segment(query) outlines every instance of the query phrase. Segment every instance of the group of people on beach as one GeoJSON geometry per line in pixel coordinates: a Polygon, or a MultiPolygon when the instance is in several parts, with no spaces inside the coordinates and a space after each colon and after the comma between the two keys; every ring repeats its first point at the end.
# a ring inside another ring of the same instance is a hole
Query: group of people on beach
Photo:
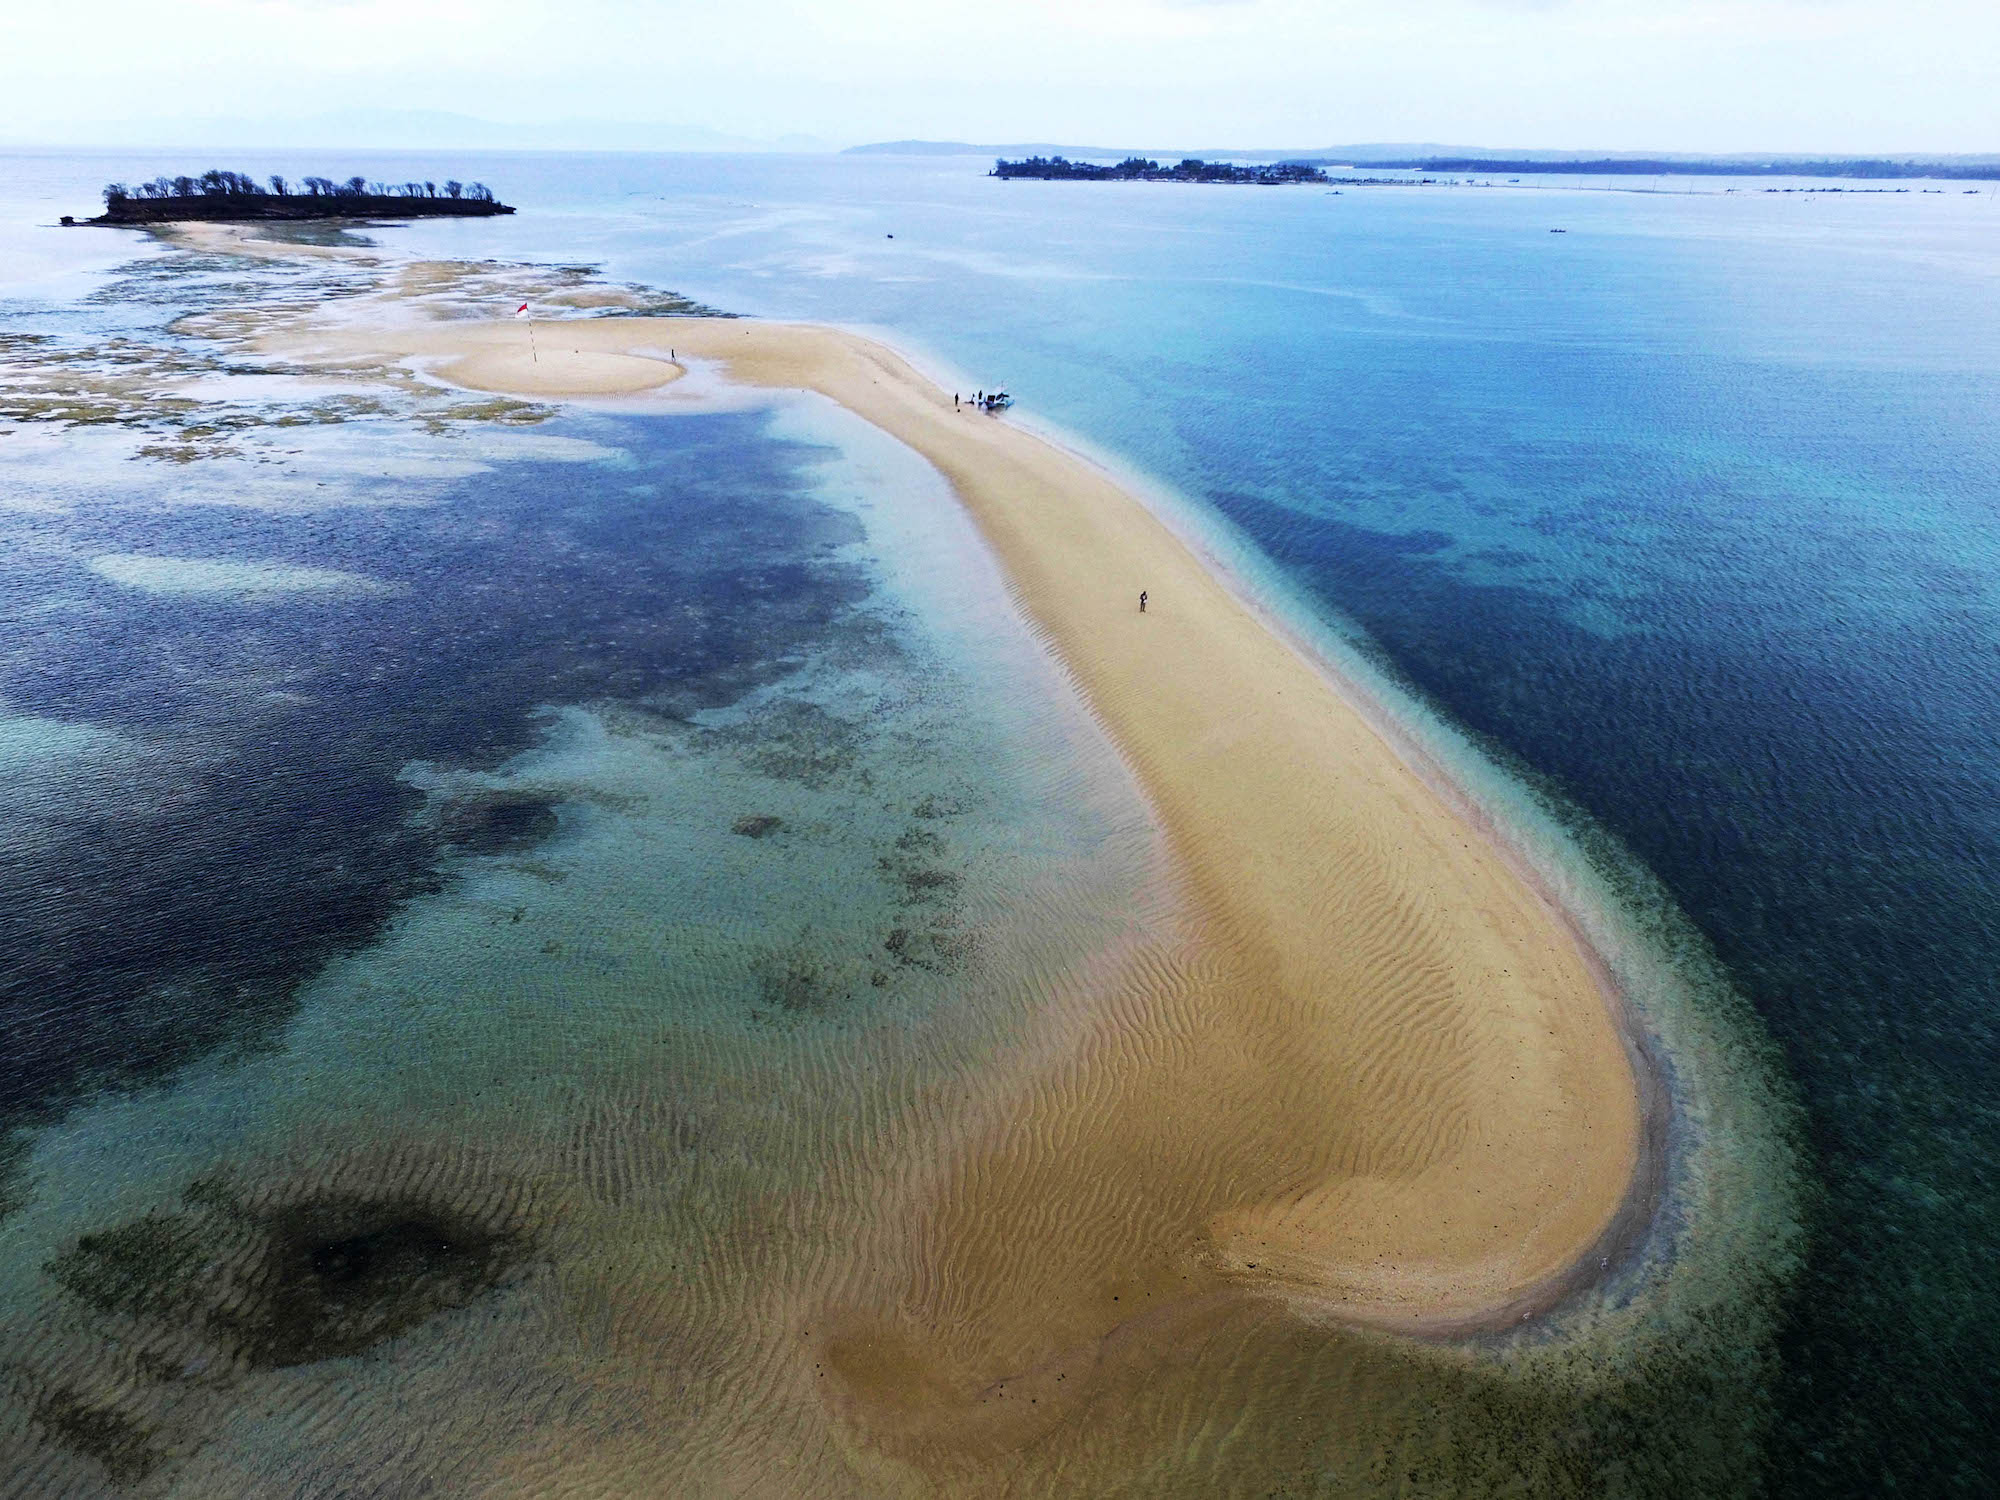
{"type": "MultiPolygon", "coordinates": [[[[1011,397],[1004,392],[989,393],[982,390],[975,392],[970,404],[984,410],[993,411],[1011,404],[1011,397]]],[[[1142,589],[1138,597],[1138,611],[1144,614],[1147,610],[1149,596],[1147,591],[1142,589]]],[[[961,410],[963,405],[960,393],[953,392],[954,411],[961,410]]]]}

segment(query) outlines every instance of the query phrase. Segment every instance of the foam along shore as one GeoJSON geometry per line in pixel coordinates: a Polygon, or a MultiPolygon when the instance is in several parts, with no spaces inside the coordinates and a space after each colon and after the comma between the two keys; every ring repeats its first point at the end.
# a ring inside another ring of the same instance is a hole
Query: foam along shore
{"type": "Polygon", "coordinates": [[[875,1324],[830,1354],[852,1388],[970,1389],[974,1373],[1105,1336],[1140,1310],[1246,1286],[1349,1321],[1411,1331],[1459,1331],[1516,1322],[1595,1269],[1642,1210],[1649,1173],[1641,1074],[1616,995],[1561,913],[1464,809],[1402,757],[1337,681],[1268,626],[1147,506],[1087,461],[1011,424],[964,408],[889,349],[843,330],[742,320],[621,318],[550,323],[534,357],[518,323],[416,319],[386,310],[382,318],[299,324],[266,336],[266,348],[299,361],[352,367],[409,361],[446,380],[524,397],[627,395],[680,374],[665,353],[717,365],[733,383],[822,393],[902,441],[942,471],[1000,558],[1022,607],[1053,645],[1132,767],[1164,826],[1190,935],[1177,949],[1127,964],[1077,1055],[1026,1089],[1017,1109],[947,1171],[928,1208],[962,1280],[1018,1337],[990,1330],[957,1356],[884,1352],[914,1334],[875,1324]]]}

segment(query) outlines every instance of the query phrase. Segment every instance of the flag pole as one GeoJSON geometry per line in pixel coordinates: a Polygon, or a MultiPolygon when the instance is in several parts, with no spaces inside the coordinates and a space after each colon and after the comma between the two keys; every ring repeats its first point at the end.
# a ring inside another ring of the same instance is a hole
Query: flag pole
{"type": "Polygon", "coordinates": [[[527,320],[531,349],[531,362],[538,364],[538,355],[529,303],[524,302],[516,310],[514,316],[527,320]]]}

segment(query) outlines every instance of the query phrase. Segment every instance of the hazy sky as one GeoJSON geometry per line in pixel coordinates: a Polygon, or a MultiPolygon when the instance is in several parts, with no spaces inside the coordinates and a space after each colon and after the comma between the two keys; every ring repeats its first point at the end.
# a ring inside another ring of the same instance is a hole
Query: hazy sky
{"type": "Polygon", "coordinates": [[[52,138],[84,121],[299,115],[354,108],[419,107],[514,121],[575,118],[677,122],[763,139],[800,131],[841,143],[901,137],[1171,145],[1293,146],[1399,140],[1565,147],[1870,151],[2000,151],[2000,0],[1093,0],[699,0],[6,0],[0,19],[0,139],[52,138]]]}

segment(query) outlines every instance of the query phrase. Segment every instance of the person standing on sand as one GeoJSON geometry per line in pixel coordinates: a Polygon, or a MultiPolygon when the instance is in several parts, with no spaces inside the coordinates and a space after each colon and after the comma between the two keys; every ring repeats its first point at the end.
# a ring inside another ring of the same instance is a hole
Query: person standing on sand
{"type": "Polygon", "coordinates": [[[954,391],[954,410],[956,411],[960,409],[960,401],[959,394],[954,391]]]}
{"type": "Polygon", "coordinates": [[[1146,613],[1148,597],[1147,591],[1141,590],[1139,597],[1139,612],[1146,613]]]}

